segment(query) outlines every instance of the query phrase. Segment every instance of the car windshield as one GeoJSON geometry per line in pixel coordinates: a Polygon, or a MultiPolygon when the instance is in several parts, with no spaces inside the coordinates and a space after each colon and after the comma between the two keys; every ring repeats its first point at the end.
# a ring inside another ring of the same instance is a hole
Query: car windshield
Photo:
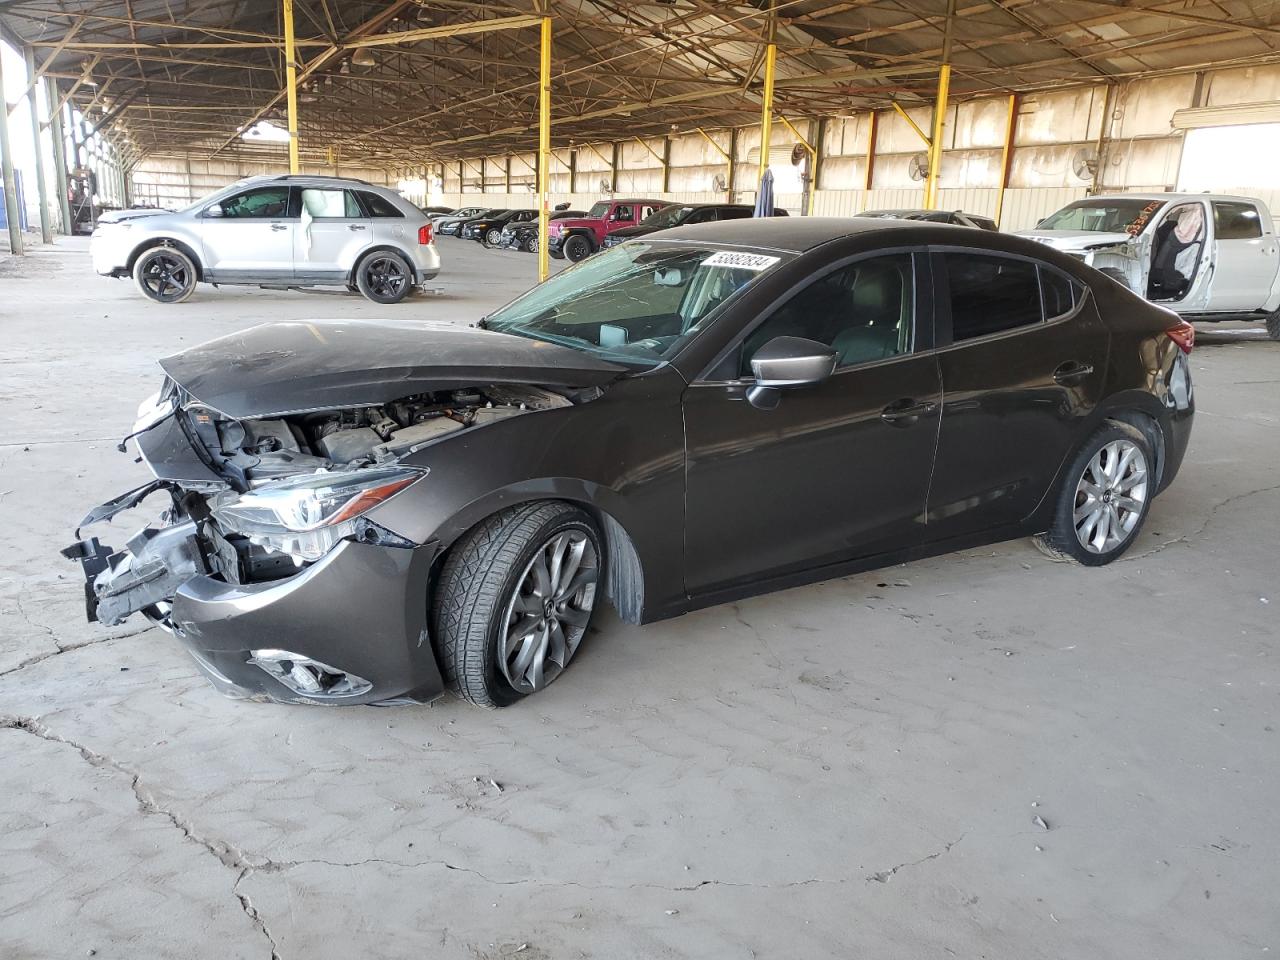
{"type": "Polygon", "coordinates": [[[587,213],[587,217],[596,219],[603,218],[607,213],[611,205],[610,201],[600,201],[592,205],[587,213]]]}
{"type": "Polygon", "coordinates": [[[551,278],[487,318],[485,328],[559,344],[609,359],[650,369],[673,356],[695,333],[716,308],[778,264],[781,256],[681,244],[633,241],[591,257],[551,278]]]}
{"type": "Polygon", "coordinates": [[[655,212],[641,222],[641,226],[663,228],[672,227],[682,222],[695,208],[691,206],[670,205],[655,212]]]}
{"type": "Polygon", "coordinates": [[[1073,203],[1051,215],[1040,223],[1036,229],[1051,230],[1072,230],[1115,233],[1123,232],[1135,236],[1143,230],[1157,211],[1165,205],[1165,201],[1135,198],[1086,199],[1073,203]]]}

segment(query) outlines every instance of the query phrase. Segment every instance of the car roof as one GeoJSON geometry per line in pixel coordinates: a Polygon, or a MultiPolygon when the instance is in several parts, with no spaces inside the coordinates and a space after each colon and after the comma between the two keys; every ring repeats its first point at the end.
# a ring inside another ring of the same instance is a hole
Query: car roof
{"type": "MultiPolygon", "coordinates": [[[[938,225],[917,221],[856,217],[846,218],[824,217],[770,217],[766,218],[749,218],[676,227],[662,232],[661,239],[698,241],[764,248],[793,253],[801,253],[842,237],[871,232],[916,231],[938,229],[938,225]]],[[[954,230],[958,228],[948,226],[943,229],[954,230]]],[[[913,242],[904,237],[902,242],[913,242]]]]}
{"type": "Polygon", "coordinates": [[[1164,192],[1162,193],[1119,193],[1103,194],[1080,198],[1067,205],[1085,201],[1103,201],[1127,199],[1133,200],[1164,201],[1202,200],[1206,199],[1236,201],[1250,203],[1260,202],[1260,198],[1241,195],[1213,194],[1206,192],[1186,192],[1180,193],[1164,192]]]}

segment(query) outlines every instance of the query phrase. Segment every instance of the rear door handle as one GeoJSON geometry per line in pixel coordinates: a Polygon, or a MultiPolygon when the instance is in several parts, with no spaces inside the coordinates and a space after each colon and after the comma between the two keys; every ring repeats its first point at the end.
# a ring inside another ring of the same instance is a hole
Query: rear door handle
{"type": "Polygon", "coordinates": [[[274,231],[284,231],[288,229],[288,227],[286,224],[278,223],[272,223],[270,228],[274,231]]]}
{"type": "Polygon", "coordinates": [[[366,229],[365,225],[357,224],[349,224],[349,230],[354,231],[362,231],[366,229]]]}
{"type": "Polygon", "coordinates": [[[903,427],[910,426],[919,421],[920,417],[930,414],[937,409],[937,403],[932,401],[919,402],[911,398],[903,398],[884,407],[881,413],[882,420],[895,426],[903,427]]]}
{"type": "Polygon", "coordinates": [[[1092,374],[1094,369],[1092,365],[1076,361],[1069,361],[1061,365],[1053,372],[1053,380],[1060,385],[1073,385],[1082,381],[1092,374]]]}

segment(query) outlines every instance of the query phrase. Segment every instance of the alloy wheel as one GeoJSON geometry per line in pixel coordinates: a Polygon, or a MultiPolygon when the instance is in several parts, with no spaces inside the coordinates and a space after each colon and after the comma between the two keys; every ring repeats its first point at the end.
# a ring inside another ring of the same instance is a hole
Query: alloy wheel
{"type": "Polygon", "coordinates": [[[166,302],[178,299],[190,286],[192,279],[188,265],[179,258],[165,254],[156,254],[149,258],[141,272],[141,281],[151,296],[158,301],[166,302]]]}
{"type": "Polygon", "coordinates": [[[520,693],[532,693],[550,683],[567,665],[582,640],[594,605],[599,566],[596,548],[588,534],[578,528],[559,531],[539,548],[522,573],[503,620],[502,641],[497,650],[498,667],[509,684],[520,693]]]}
{"type": "Polygon", "coordinates": [[[502,236],[501,231],[496,229],[490,229],[486,235],[485,239],[487,244],[491,246],[496,246],[500,244],[502,236]]]}
{"type": "Polygon", "coordinates": [[[399,295],[409,280],[400,263],[390,257],[381,257],[371,260],[364,270],[369,289],[376,295],[382,297],[395,297],[399,295]]]}
{"type": "Polygon", "coordinates": [[[1109,553],[1124,544],[1133,533],[1142,517],[1148,497],[1148,465],[1142,449],[1132,441],[1120,439],[1111,441],[1102,446],[1089,461],[1077,485],[1073,517],[1077,537],[1082,546],[1091,553],[1100,554],[1109,553]]]}

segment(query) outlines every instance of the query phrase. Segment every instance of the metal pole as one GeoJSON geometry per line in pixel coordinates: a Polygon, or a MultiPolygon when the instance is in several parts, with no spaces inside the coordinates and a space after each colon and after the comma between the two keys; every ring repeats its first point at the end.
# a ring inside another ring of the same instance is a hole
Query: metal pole
{"type": "Polygon", "coordinates": [[[872,110],[869,115],[867,151],[864,172],[863,192],[864,196],[862,200],[864,207],[869,201],[868,195],[872,188],[874,164],[877,138],[877,129],[878,115],[876,111],[872,110]]]}
{"type": "Polygon", "coordinates": [[[956,10],[956,0],[949,0],[944,35],[942,62],[939,71],[938,91],[934,111],[932,134],[929,147],[929,167],[925,190],[925,208],[934,209],[939,198],[939,182],[948,104],[949,84],[951,70],[950,61],[954,21],[956,10]]]}
{"type": "Polygon", "coordinates": [[[37,81],[33,49],[28,45],[24,50],[24,54],[28,79],[27,98],[31,117],[32,135],[34,151],[42,242],[46,244],[52,243],[52,229],[49,215],[46,176],[36,89],[37,81]]]}
{"type": "Polygon", "coordinates": [[[766,49],[764,85],[762,101],[761,128],[761,138],[758,177],[758,186],[769,166],[771,131],[776,61],[776,44],[770,42],[766,49]]]}
{"type": "Polygon", "coordinates": [[[289,139],[289,156],[290,172],[296,174],[300,172],[297,116],[297,72],[294,25],[294,0],[282,0],[282,8],[284,25],[287,97],[287,120],[289,139]]]}
{"type": "Polygon", "coordinates": [[[549,254],[548,249],[549,227],[549,190],[551,115],[551,73],[552,21],[550,17],[543,17],[541,22],[538,174],[539,206],[539,229],[538,264],[539,282],[545,281],[549,275],[549,254]]]}
{"type": "Polygon", "coordinates": [[[57,107],[57,94],[55,82],[47,78],[45,84],[47,103],[50,115],[49,123],[53,144],[53,152],[61,222],[61,232],[65,235],[71,235],[72,231],[69,198],[65,135],[61,112],[57,107]]]}
{"type": "Polygon", "coordinates": [[[24,252],[16,187],[8,125],[8,104],[4,96],[3,58],[0,54],[0,168],[2,168],[4,199],[10,242],[10,252],[21,257],[24,252]]]}
{"type": "Polygon", "coordinates": [[[1016,124],[1016,115],[1018,99],[1017,94],[1010,94],[1008,98],[1008,106],[1005,131],[1001,159],[1001,167],[999,187],[997,195],[994,218],[998,227],[1001,221],[1005,192],[1008,185],[1011,163],[1011,156],[1016,124]]]}

